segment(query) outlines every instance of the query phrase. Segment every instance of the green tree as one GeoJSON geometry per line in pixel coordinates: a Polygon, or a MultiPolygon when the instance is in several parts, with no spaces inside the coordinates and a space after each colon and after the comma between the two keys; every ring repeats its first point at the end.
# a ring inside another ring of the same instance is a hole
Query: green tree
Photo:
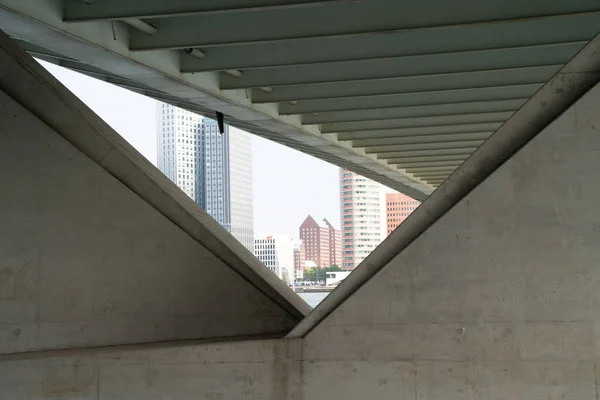
{"type": "Polygon", "coordinates": [[[304,271],[303,280],[308,281],[315,281],[316,279],[316,268],[312,267],[310,268],[305,268],[304,271]]]}
{"type": "Polygon", "coordinates": [[[321,281],[319,280],[325,281],[326,277],[326,272],[341,271],[342,269],[337,265],[334,264],[326,268],[316,267],[304,268],[304,275],[303,280],[308,281],[321,281]]]}
{"type": "Polygon", "coordinates": [[[316,281],[325,281],[326,276],[325,275],[325,269],[318,267],[316,269],[316,281]]]}

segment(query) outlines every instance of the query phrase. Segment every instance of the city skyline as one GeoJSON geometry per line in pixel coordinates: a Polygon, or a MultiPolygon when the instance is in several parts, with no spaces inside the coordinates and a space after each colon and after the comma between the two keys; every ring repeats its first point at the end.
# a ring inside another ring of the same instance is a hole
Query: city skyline
{"type": "MultiPolygon", "coordinates": [[[[256,237],[271,233],[288,235],[292,237],[298,237],[298,227],[308,214],[324,216],[335,226],[340,226],[340,212],[338,179],[339,167],[258,136],[252,135],[252,145],[253,157],[252,164],[254,211],[254,233],[256,237]],[[299,177],[307,177],[310,181],[310,186],[299,182],[299,177]]],[[[40,60],[40,64],[58,79],[153,164],[158,166],[157,151],[156,101],[152,99],[119,87],[40,60]]]]}

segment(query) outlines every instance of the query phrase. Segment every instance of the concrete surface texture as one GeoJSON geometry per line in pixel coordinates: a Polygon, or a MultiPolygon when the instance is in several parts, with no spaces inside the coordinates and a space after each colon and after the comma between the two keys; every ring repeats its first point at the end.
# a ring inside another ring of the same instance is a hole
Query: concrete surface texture
{"type": "Polygon", "coordinates": [[[285,334],[297,321],[163,215],[1,91],[0,96],[1,143],[0,148],[0,184],[3,194],[0,201],[0,354],[52,349],[261,334],[285,334]]]}
{"type": "MultiPolygon", "coordinates": [[[[283,304],[294,305],[284,292],[268,292],[240,268],[231,267],[211,241],[221,233],[204,238],[185,221],[209,224],[169,210],[156,201],[162,182],[144,180],[154,172],[144,172],[113,143],[103,157],[90,156],[103,136],[85,136],[83,130],[72,131],[68,141],[56,127],[74,125],[83,111],[73,112],[70,119],[39,119],[44,110],[35,102],[51,84],[32,87],[20,84],[36,94],[26,108],[14,99],[19,87],[3,74],[6,64],[0,63],[0,84],[13,92],[0,91],[0,333],[0,399],[67,400],[261,399],[284,400],[332,399],[425,400],[499,399],[598,400],[600,349],[600,250],[600,190],[595,183],[599,162],[600,86],[595,87],[447,212],[303,338],[211,343],[155,343],[187,339],[237,339],[241,336],[286,334],[298,321],[283,304]],[[89,140],[87,153],[82,151],[77,133],[89,140]]],[[[185,208],[185,200],[178,200],[176,211],[185,208]]],[[[229,260],[244,260],[243,254],[229,260]]]]}
{"type": "Polygon", "coordinates": [[[154,400],[254,400],[300,398],[298,377],[300,377],[301,363],[294,360],[299,358],[302,348],[300,339],[203,344],[187,344],[154,348],[120,349],[103,349],[81,353],[73,352],[42,358],[16,358],[0,361],[0,398],[9,400],[129,400],[133,399],[154,400]]]}
{"type": "Polygon", "coordinates": [[[600,324],[600,252],[598,245],[600,238],[600,191],[597,184],[600,142],[600,115],[598,111],[600,87],[596,86],[441,218],[305,337],[303,378],[305,398],[326,398],[319,395],[326,386],[343,399],[553,399],[598,399],[600,324]]]}
{"type": "Polygon", "coordinates": [[[283,282],[267,270],[257,258],[163,174],[108,125],[34,60],[10,38],[0,31],[0,89],[81,152],[186,233],[238,274],[297,320],[302,319],[311,308],[283,282]]]}
{"type": "MultiPolygon", "coordinates": [[[[405,400],[512,399],[587,400],[597,398],[600,283],[597,216],[600,210],[600,190],[593,184],[598,162],[600,115],[596,112],[600,87],[596,87],[542,132],[432,226],[303,339],[183,345],[161,348],[106,349],[8,355],[0,356],[0,398],[45,400],[184,399],[267,399],[280,400],[337,399],[398,399],[405,400]]],[[[18,165],[13,175],[28,167],[25,162],[18,164],[17,154],[33,163],[47,157],[27,158],[15,145],[2,154],[18,165]]],[[[22,204],[41,201],[32,196],[21,196],[22,204]]],[[[48,208],[56,204],[50,197],[43,202],[48,208]]],[[[19,185],[18,190],[32,190],[30,185],[19,185]]],[[[37,173],[52,174],[53,166],[37,173]]],[[[45,147],[34,151],[53,152],[45,147]]]]}

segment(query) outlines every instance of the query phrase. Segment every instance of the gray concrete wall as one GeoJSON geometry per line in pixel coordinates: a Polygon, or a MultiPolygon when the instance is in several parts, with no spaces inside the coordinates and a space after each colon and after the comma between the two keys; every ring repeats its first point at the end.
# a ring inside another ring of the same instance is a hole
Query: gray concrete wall
{"type": "Polygon", "coordinates": [[[121,350],[104,349],[83,354],[58,354],[47,357],[30,359],[24,358],[0,359],[0,398],[8,400],[163,400],[167,399],[186,400],[255,400],[299,398],[297,378],[300,364],[287,361],[296,358],[301,349],[301,339],[172,346],[152,349],[144,348],[121,350]]]}
{"type": "Polygon", "coordinates": [[[559,399],[582,400],[597,399],[600,355],[600,188],[600,87],[596,87],[536,137],[411,244],[306,337],[304,352],[304,398],[447,400],[462,399],[559,399]],[[326,386],[333,397],[320,395],[326,386]]]}
{"type": "MultiPolygon", "coordinates": [[[[448,212],[320,324],[303,340],[282,340],[128,349],[0,355],[0,398],[45,400],[182,399],[401,399],[420,400],[505,399],[586,400],[598,398],[600,335],[600,190],[597,184],[600,146],[598,102],[600,87],[596,87],[448,212]]],[[[272,332],[294,325],[285,313],[152,207],[4,95],[0,93],[0,189],[0,263],[0,349],[4,354],[43,349],[272,332]]]]}
{"type": "Polygon", "coordinates": [[[6,95],[0,93],[0,353],[26,352],[36,350],[259,334],[285,333],[296,323],[285,311],[247,282],[205,248],[99,166],[6,95]]]}

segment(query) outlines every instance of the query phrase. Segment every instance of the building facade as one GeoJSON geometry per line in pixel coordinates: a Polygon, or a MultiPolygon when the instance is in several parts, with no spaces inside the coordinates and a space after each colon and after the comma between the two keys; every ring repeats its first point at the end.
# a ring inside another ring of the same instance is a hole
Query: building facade
{"type": "Polygon", "coordinates": [[[254,247],[253,220],[252,163],[251,138],[249,133],[227,126],[222,134],[219,132],[217,122],[207,118],[203,118],[199,154],[199,173],[198,178],[203,189],[197,192],[197,202],[214,218],[248,249],[252,252],[254,247]]]}
{"type": "Polygon", "coordinates": [[[340,183],[341,237],[342,269],[352,269],[359,265],[382,241],[381,214],[382,210],[381,197],[381,185],[375,182],[344,169],[340,169],[340,183]]]}
{"type": "Polygon", "coordinates": [[[412,198],[401,193],[386,193],[386,219],[387,235],[391,234],[420,204],[420,202],[413,199],[412,198]]]}
{"type": "Polygon", "coordinates": [[[299,231],[299,237],[303,244],[305,253],[305,258],[314,262],[317,266],[324,267],[335,265],[341,266],[341,232],[332,225],[326,218],[314,217],[309,215],[300,226],[299,231]]]}
{"type": "Polygon", "coordinates": [[[164,103],[158,103],[157,116],[158,168],[192,198],[249,250],[254,251],[253,218],[252,165],[251,135],[241,130],[225,126],[225,131],[221,134],[215,121],[164,103]]]}
{"type": "Polygon", "coordinates": [[[253,189],[252,148],[251,134],[234,127],[229,127],[230,195],[230,232],[235,237],[249,250],[253,253],[254,237],[254,222],[253,189]]]}
{"type": "Polygon", "coordinates": [[[197,201],[197,192],[202,183],[198,181],[198,175],[200,171],[198,160],[199,146],[202,139],[202,116],[187,111],[168,104],[157,102],[157,160],[158,168],[186,194],[197,201]]]}
{"type": "Polygon", "coordinates": [[[294,266],[294,270],[296,279],[302,279],[304,275],[304,271],[306,259],[305,254],[305,248],[301,240],[294,240],[293,245],[294,266]]]}
{"type": "Polygon", "coordinates": [[[229,127],[225,126],[224,134],[219,133],[216,121],[208,119],[203,119],[201,127],[201,135],[199,139],[198,158],[199,172],[197,176],[198,182],[196,196],[196,201],[203,208],[221,225],[231,232],[231,198],[230,189],[231,185],[230,178],[230,155],[229,151],[230,143],[229,127]]]}
{"type": "Polygon", "coordinates": [[[254,242],[254,252],[256,256],[266,267],[277,275],[281,279],[291,285],[295,276],[294,269],[294,242],[291,237],[283,235],[277,236],[267,236],[263,238],[257,238],[254,242]]]}

